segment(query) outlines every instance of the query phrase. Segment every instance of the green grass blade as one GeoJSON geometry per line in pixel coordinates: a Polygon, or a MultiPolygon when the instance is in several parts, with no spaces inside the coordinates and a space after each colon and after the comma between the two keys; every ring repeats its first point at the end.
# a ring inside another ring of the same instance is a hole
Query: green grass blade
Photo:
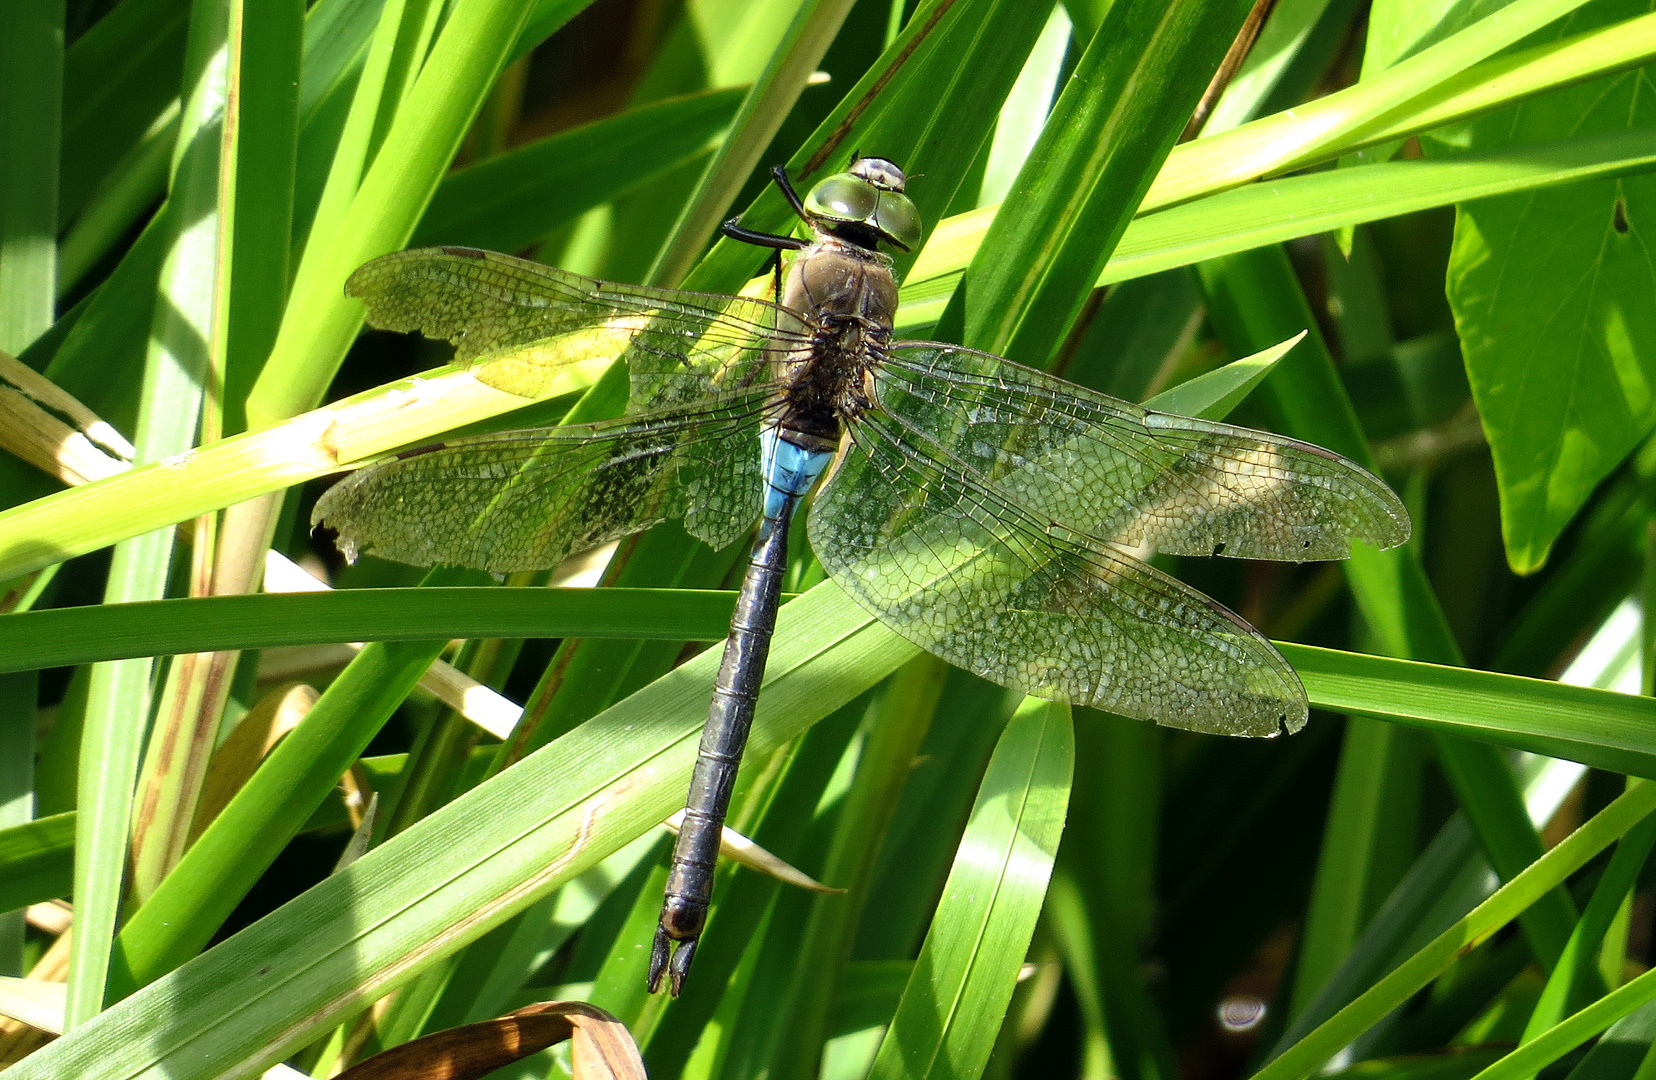
{"type": "Polygon", "coordinates": [[[720,144],[687,199],[672,232],[646,277],[647,283],[670,286],[680,283],[701,255],[750,174],[786,118],[838,32],[852,5],[850,0],[809,0],[800,4],[783,40],[779,42],[763,72],[748,92],[726,138],[720,144]]]}
{"type": "Polygon", "coordinates": [[[61,0],[44,3],[9,4],[0,15],[0,349],[18,355],[53,323],[57,284],[58,165],[60,154],[64,68],[64,6],[61,0]]]}
{"type": "MultiPolygon", "coordinates": [[[[525,407],[529,400],[484,386],[468,374],[450,371],[433,377],[405,380],[331,405],[279,425],[227,439],[160,464],[142,466],[102,481],[57,493],[0,513],[0,566],[39,568],[107,545],[122,536],[132,536],[339,470],[345,462],[370,458],[405,445],[422,443],[438,433],[525,407]]],[[[572,372],[572,386],[552,388],[551,396],[589,384],[596,371],[572,372]]],[[[134,312],[122,311],[109,320],[130,320],[134,312]]],[[[26,572],[1,573],[0,580],[26,572]]]]}
{"type": "MultiPolygon", "coordinates": [[[[485,932],[665,818],[682,800],[718,656],[709,651],[544,750],[445,807],[274,913],[14,1067],[16,1080],[39,1080],[96,1071],[102,1080],[203,1080],[256,1075],[265,1065],[325,1034],[330,1026],[485,932]]],[[[916,650],[879,627],[836,590],[818,588],[783,611],[749,748],[758,760],[916,654],[916,650]]]]}
{"type": "MultiPolygon", "coordinates": [[[[205,161],[180,178],[189,188],[175,184],[173,198],[189,213],[196,185],[212,184],[216,215],[203,215],[203,223],[218,226],[213,260],[199,256],[196,281],[211,280],[212,288],[199,298],[195,328],[206,333],[204,358],[192,376],[204,384],[200,435],[209,441],[221,437],[227,425],[241,427],[240,413],[225,416],[229,400],[240,400],[268,349],[281,317],[291,225],[291,196],[303,6],[291,0],[280,0],[237,13],[226,33],[221,112],[221,119],[200,126],[195,141],[202,148],[214,137],[220,144],[210,169],[205,161]]],[[[183,852],[222,715],[229,657],[189,657],[170,664],[160,693],[135,802],[143,809],[134,826],[126,895],[141,904],[183,852]]],[[[230,566],[259,567],[262,552],[246,551],[225,531],[216,531],[217,576],[195,560],[193,591],[246,589],[230,566]]],[[[193,147],[185,150],[186,164],[200,151],[193,147]]],[[[198,556],[207,538],[197,530],[198,556]]]]}
{"type": "MultiPolygon", "coordinates": [[[[1096,282],[1100,287],[1295,238],[1488,196],[1649,171],[1656,163],[1656,139],[1643,131],[1597,135],[1494,152],[1434,157],[1431,161],[1401,161],[1332,170],[1254,184],[1134,218],[1096,282]]],[[[913,326],[935,321],[960,277],[960,267],[982,237],[990,218],[982,211],[949,219],[937,230],[905,284],[899,325],[913,326]]]]}
{"type": "Polygon", "coordinates": [[[1412,726],[1557,757],[1633,775],[1656,776],[1656,738],[1652,738],[1656,699],[1455,667],[1418,663],[1279,642],[1279,647],[1301,675],[1314,705],[1333,711],[1377,715],[1412,726]]]}
{"type": "MultiPolygon", "coordinates": [[[[0,832],[29,824],[35,815],[35,731],[38,694],[38,679],[27,675],[0,676],[0,832]]],[[[18,977],[23,976],[26,926],[22,904],[9,905],[0,900],[0,974],[18,977]]],[[[0,868],[0,881],[6,877],[6,871],[0,868]]]]}
{"type": "MultiPolygon", "coordinates": [[[[101,185],[119,181],[118,166],[155,126],[155,122],[179,97],[190,5],[167,0],[142,0],[118,4],[71,45],[65,57],[63,111],[64,148],[60,219],[65,225],[85,209],[101,185]]],[[[162,192],[167,177],[164,172],[151,179],[146,204],[162,192]]]]}
{"type": "Polygon", "coordinates": [[[1189,143],[1179,173],[1161,180],[1150,197],[1155,205],[1169,205],[1208,191],[1248,181],[1264,173],[1309,164],[1349,149],[1353,133],[1378,122],[1491,57],[1579,7],[1584,0],[1514,0],[1465,29],[1377,75],[1309,107],[1275,115],[1212,138],[1189,143]]]}
{"type": "Polygon", "coordinates": [[[1029,699],[1005,730],[985,775],[941,902],[893,1020],[879,1048],[870,1076],[875,1080],[891,1078],[976,1077],[993,1049],[1043,902],[1061,834],[1072,779],[1074,744],[1068,707],[1029,699]]]}
{"type": "Polygon", "coordinates": [[[554,228],[695,156],[730,123],[744,94],[740,89],[719,89],[652,103],[520,146],[445,176],[408,245],[414,247],[442,244],[461,244],[516,252],[547,236],[554,228]]]}
{"type": "MultiPolygon", "coordinates": [[[[1348,134],[1351,144],[1399,138],[1589,78],[1641,65],[1656,55],[1656,15],[1648,15],[1479,64],[1458,75],[1439,89],[1386,116],[1382,124],[1348,134]]],[[[1158,213],[1171,204],[1212,197],[1240,183],[1227,170],[1236,158],[1263,153],[1265,162],[1241,177],[1248,181],[1289,168],[1280,131],[1288,120],[1316,128],[1324,110],[1344,110],[1344,90],[1294,110],[1294,117],[1274,116],[1240,129],[1175,148],[1140,207],[1139,214],[1158,213]]],[[[902,322],[912,324],[934,321],[954,283],[934,280],[956,274],[970,262],[997,210],[991,206],[949,219],[934,230],[924,255],[909,278],[911,304],[917,291],[937,307],[929,314],[905,313],[902,322]]],[[[1115,261],[1146,249],[1136,228],[1130,227],[1098,284],[1130,277],[1115,261]]],[[[1348,213],[1360,216],[1332,215],[1319,228],[1335,228],[1384,216],[1364,217],[1355,206],[1348,213]]],[[[1386,200],[1389,186],[1370,183],[1363,188],[1371,198],[1386,200]]],[[[1338,191],[1337,174],[1324,173],[1321,182],[1338,191]]],[[[1288,228],[1286,220],[1266,219],[1264,229],[1288,228]]],[[[1159,263],[1146,260],[1135,272],[1149,273],[1159,263]]],[[[1261,197],[1242,189],[1233,196],[1243,200],[1261,197]]],[[[1317,214],[1321,209],[1308,203],[1297,210],[1317,214]]],[[[1168,227],[1187,219],[1175,217],[1163,221],[1168,227]]],[[[1249,210],[1268,210],[1263,204],[1249,210]]]]}
{"type": "Polygon", "coordinates": [[[37,819],[27,823],[0,829],[0,909],[9,910],[68,895],[72,886],[72,850],[75,839],[75,814],[70,812],[37,819]]]}
{"type": "Polygon", "coordinates": [[[1054,107],[1009,199],[999,210],[967,272],[965,289],[956,293],[962,342],[1038,366],[1045,365],[1061,342],[1246,15],[1247,4],[1122,4],[1113,6],[1054,107]]]}
{"type": "MultiPolygon", "coordinates": [[[[6,671],[78,663],[113,655],[198,651],[210,647],[246,649],[345,640],[420,640],[432,637],[608,637],[659,640],[714,640],[723,636],[733,595],[727,592],[640,590],[564,590],[436,588],[172,600],[102,608],[63,609],[0,617],[0,654],[6,671]]],[[[1648,735],[1656,709],[1646,698],[1500,674],[1278,643],[1302,676],[1315,705],[1339,712],[1358,712],[1640,775],[1656,776],[1656,739],[1648,735]]]]}
{"type": "MultiPolygon", "coordinates": [[[[193,446],[202,402],[222,358],[221,212],[219,183],[226,153],[230,12],[203,0],[192,8],[186,97],[169,198],[173,220],[191,223],[168,237],[149,342],[134,447],[136,461],[155,462],[193,446]]],[[[75,894],[81,901],[79,929],[73,939],[66,1024],[71,1027],[90,1018],[103,1006],[111,943],[123,891],[133,790],[148,716],[151,690],[151,662],[140,658],[95,667],[89,689],[80,779],[78,831],[75,894]]],[[[105,602],[149,600],[164,595],[171,566],[172,530],[144,534],[117,546],[105,591],[105,602]]]]}
{"type": "Polygon", "coordinates": [[[347,211],[328,240],[326,253],[305,262],[293,287],[280,334],[248,402],[249,422],[258,427],[301,413],[319,401],[361,323],[361,308],[343,295],[344,280],[364,261],[397,248],[411,233],[502,66],[529,11],[525,0],[469,0],[455,5],[406,99],[401,104],[347,211]]]}
{"type": "Polygon", "coordinates": [[[1293,1080],[1310,1075],[1335,1053],[1449,967],[1454,961],[1528,908],[1656,808],[1656,786],[1645,781],[1622,795],[1425,947],[1375,983],[1366,992],[1254,1074],[1255,1080],[1293,1080]]]}
{"type": "Polygon", "coordinates": [[[1618,845],[1565,949],[1524,1029],[1523,1041],[1536,1039],[1563,1021],[1571,1009],[1583,1002],[1595,981],[1584,977],[1597,960],[1606,932],[1632,890],[1656,840],[1656,819],[1647,819],[1628,833],[1618,845]]]}
{"type": "Polygon", "coordinates": [[[1302,1016],[1316,994],[1345,960],[1377,905],[1375,879],[1386,826],[1395,827],[1396,821],[1382,822],[1388,808],[1388,782],[1399,765],[1407,735],[1394,726],[1360,716],[1348,717],[1333,799],[1330,804],[1313,893],[1294,976],[1290,1016],[1302,1016]]]}
{"type": "Polygon", "coordinates": [[[1085,1077],[1117,1075],[1145,1080],[1172,1080],[1179,1075],[1171,1040],[1142,972],[1155,921],[1160,807],[1163,794],[1163,733],[1139,721],[1085,710],[1076,717],[1076,774],[1086,779],[1072,793],[1046,917],[1089,1029],[1084,1051],[1085,1077]]]}
{"type": "Polygon", "coordinates": [[[1475,1080],[1517,1080],[1533,1076],[1541,1069],[1598,1034],[1620,1019],[1656,999],[1656,971],[1649,971],[1637,977],[1551,1028],[1476,1075],[1475,1080]]]}
{"type": "Polygon", "coordinates": [[[252,884],[299,829],[445,646],[447,642],[403,642],[365,646],[295,729],[276,748],[123,929],[117,947],[119,955],[111,980],[112,995],[120,997],[158,978],[199,951],[252,884]]]}
{"type": "MultiPolygon", "coordinates": [[[[924,222],[940,220],[993,126],[999,109],[1045,22],[1046,8],[1023,0],[932,0],[914,13],[897,37],[787,163],[790,175],[801,187],[848,163],[853,150],[874,148],[900,162],[909,174],[928,178],[908,188],[924,222]]],[[[685,283],[687,288],[734,291],[762,266],[766,254],[751,246],[721,238],[685,283]]],[[[761,231],[787,232],[796,220],[781,195],[770,186],[740,215],[744,226],[761,231]]],[[[900,273],[914,257],[900,254],[895,261],[900,273]]]]}
{"type": "MultiPolygon", "coordinates": [[[[1421,565],[1415,542],[1383,553],[1359,544],[1344,567],[1358,605],[1383,650],[1393,655],[1443,663],[1462,663],[1461,652],[1421,565]]],[[[1249,352],[1316,323],[1284,251],[1270,248],[1202,264],[1201,271],[1215,324],[1234,351],[1249,352]]],[[[1436,742],[1437,756],[1499,874],[1508,881],[1540,854],[1543,847],[1523,811],[1522,800],[1506,763],[1488,750],[1460,740],[1439,737],[1436,742]]],[[[1369,460],[1368,447],[1349,398],[1320,335],[1313,332],[1304,345],[1285,356],[1265,386],[1278,429],[1341,452],[1361,463],[1369,460]]],[[[1543,965],[1550,968],[1568,937],[1576,915],[1568,895],[1561,890],[1522,918],[1523,928],[1543,965]]]]}
{"type": "Polygon", "coordinates": [[[858,922],[865,909],[874,866],[922,740],[931,723],[949,668],[935,657],[920,656],[903,667],[878,693],[863,722],[854,778],[842,801],[822,872],[824,883],[847,894],[816,896],[808,925],[798,943],[791,990],[785,1007],[774,1019],[790,1037],[779,1041],[774,1067],[776,1076],[809,1073],[819,1061],[830,1033],[831,1008],[845,982],[845,966],[849,962],[858,922]]]}
{"type": "Polygon", "coordinates": [[[1250,121],[1287,74],[1294,61],[1301,53],[1330,5],[1330,0],[1285,0],[1273,7],[1265,24],[1231,82],[1224,90],[1202,130],[1206,134],[1216,134],[1250,121]]]}

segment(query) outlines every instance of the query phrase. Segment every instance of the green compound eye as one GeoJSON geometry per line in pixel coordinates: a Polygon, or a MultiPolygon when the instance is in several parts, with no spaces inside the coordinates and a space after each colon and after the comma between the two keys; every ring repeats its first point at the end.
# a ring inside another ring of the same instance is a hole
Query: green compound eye
{"type": "Polygon", "coordinates": [[[881,191],[872,225],[893,244],[905,251],[911,251],[918,245],[921,235],[921,225],[918,211],[910,199],[900,192],[881,191]]]}
{"type": "Polygon", "coordinates": [[[881,192],[867,181],[847,173],[839,173],[827,177],[812,188],[806,199],[806,208],[812,215],[829,221],[853,223],[868,223],[876,211],[881,192]]]}
{"type": "Polygon", "coordinates": [[[884,239],[905,251],[911,250],[920,240],[921,229],[918,212],[909,198],[899,191],[883,188],[860,176],[848,172],[831,175],[814,186],[805,199],[806,210],[814,218],[830,224],[859,224],[871,228],[884,239]]]}

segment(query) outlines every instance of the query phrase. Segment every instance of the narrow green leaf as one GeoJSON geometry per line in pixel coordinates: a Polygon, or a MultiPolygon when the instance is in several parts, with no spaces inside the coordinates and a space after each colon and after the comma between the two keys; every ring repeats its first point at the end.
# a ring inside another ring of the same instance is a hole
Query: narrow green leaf
{"type": "Polygon", "coordinates": [[[984,778],[943,895],[910,979],[869,1074],[875,1080],[891,1078],[976,1077],[989,1059],[1040,912],[1063,828],[1073,772],[1074,739],[1068,707],[1029,699],[1004,731],[984,778]]]}
{"type": "Polygon", "coordinates": [[[1656,819],[1647,819],[1628,833],[1618,845],[1574,931],[1559,964],[1552,974],[1524,1030],[1524,1042],[1536,1039],[1561,1022],[1570,1011],[1586,1001],[1597,980],[1588,978],[1587,973],[1593,970],[1605,934],[1633,888],[1656,840],[1656,819]]]}
{"type": "Polygon", "coordinates": [[[445,646],[446,641],[374,644],[364,648],[293,731],[276,748],[121,931],[110,993],[117,999],[171,971],[202,948],[263,871],[300,828],[445,646]]]}
{"type": "Polygon", "coordinates": [[[1313,891],[1293,982],[1292,1017],[1302,1016],[1317,994],[1349,954],[1378,905],[1373,875],[1380,871],[1378,855],[1383,833],[1398,823],[1384,818],[1388,807],[1388,781],[1398,767],[1406,734],[1396,727],[1361,716],[1348,717],[1338,773],[1325,828],[1313,891]]]}
{"type": "Polygon", "coordinates": [[[741,89],[722,89],[655,102],[520,146],[444,177],[408,246],[462,244],[516,252],[538,241],[565,222],[698,154],[728,125],[744,95],[741,89]]]}
{"type": "Polygon", "coordinates": [[[1248,4],[1121,2],[1113,5],[1056,104],[1007,202],[998,211],[956,297],[963,343],[1043,367],[1058,347],[1244,19],[1248,4]]]}
{"type": "Polygon", "coordinates": [[[676,225],[646,277],[647,283],[671,286],[681,281],[705,249],[746,180],[794,106],[840,28],[851,6],[851,0],[808,0],[798,6],[792,22],[743,101],[726,138],[718,146],[693,191],[688,194],[676,225]]]}
{"type": "MultiPolygon", "coordinates": [[[[1656,808],[1656,784],[1645,782],[1630,789],[1518,875],[1453,926],[1377,982],[1363,994],[1254,1074],[1255,1080],[1292,1080],[1311,1075],[1342,1047],[1401,1004],[1466,953],[1516,917],[1656,808]]],[[[1616,1003],[1628,1000],[1656,990],[1655,979],[1616,1003]]],[[[1573,1030],[1558,1037],[1560,1042],[1573,1034],[1573,1030]]]]}
{"type": "MultiPolygon", "coordinates": [[[[117,180],[116,167],[179,96],[190,7],[172,0],[124,0],[73,42],[64,59],[63,135],[64,143],[60,220],[65,225],[84,209],[100,185],[117,180]]],[[[165,187],[164,172],[149,191],[151,199],[165,187]]]]}
{"type": "Polygon", "coordinates": [[[1603,1031],[1616,1021],[1656,999],[1656,971],[1647,971],[1561,1022],[1477,1074],[1476,1080],[1515,1080],[1534,1076],[1536,1072],[1603,1031]]]}
{"type": "Polygon", "coordinates": [[[71,811],[0,829],[0,909],[9,910],[69,895],[72,885],[75,814],[71,811]]]}
{"type": "Polygon", "coordinates": [[[0,349],[19,354],[53,323],[56,294],[58,198],[64,64],[64,0],[7,4],[0,12],[0,349]]]}
{"type": "MultiPolygon", "coordinates": [[[[134,446],[136,462],[155,462],[194,446],[202,402],[222,351],[221,206],[219,182],[227,166],[226,114],[230,84],[230,12],[209,0],[199,0],[192,8],[186,78],[188,85],[169,197],[177,232],[168,237],[146,359],[134,446]]],[[[137,658],[94,667],[89,686],[78,800],[75,894],[80,918],[72,944],[66,1025],[72,1027],[94,1016],[104,1005],[111,944],[124,889],[133,790],[150,710],[152,662],[137,658]]],[[[173,533],[163,528],[117,545],[105,591],[106,603],[155,599],[164,594],[171,566],[173,533]]]]}
{"type": "Polygon", "coordinates": [[[1571,760],[1621,773],[1656,778],[1656,699],[1455,667],[1416,663],[1279,642],[1278,646],[1302,676],[1314,705],[1333,711],[1382,716],[1408,725],[1571,760]]]}
{"type": "Polygon", "coordinates": [[[822,873],[823,882],[846,894],[818,896],[798,945],[789,1000],[773,1021],[791,1036],[778,1042],[774,1075],[793,1075],[809,1071],[819,1062],[830,1033],[831,1009],[843,985],[858,923],[867,903],[870,878],[921,742],[932,721],[949,667],[932,656],[919,656],[900,669],[877,694],[863,721],[854,777],[843,798],[822,873]]]}
{"type": "MultiPolygon", "coordinates": [[[[1445,663],[1461,663],[1461,653],[1418,559],[1417,542],[1384,552],[1359,545],[1344,567],[1359,607],[1383,649],[1392,655],[1445,663]]],[[[1281,248],[1269,248],[1202,264],[1201,271],[1215,325],[1234,350],[1244,353],[1316,324],[1299,283],[1281,248]]],[[[1517,786],[1505,761],[1485,748],[1453,738],[1436,739],[1437,755],[1491,862],[1506,881],[1541,854],[1542,844],[1526,816],[1517,786]]],[[[1285,357],[1266,386],[1279,429],[1366,463],[1369,450],[1349,398],[1319,334],[1312,333],[1305,344],[1285,357]]],[[[1523,918],[1523,928],[1543,966],[1550,967],[1567,939],[1576,914],[1568,894],[1560,890],[1523,918]]]]}
{"type": "MultiPolygon", "coordinates": [[[[1448,820],[1416,859],[1375,914],[1336,972],[1327,980],[1302,1012],[1294,1017],[1270,1053],[1274,1057],[1356,999],[1366,989],[1491,895],[1497,883],[1465,814],[1459,812],[1448,820]]],[[[1583,776],[1583,767],[1572,762],[1533,757],[1520,766],[1528,815],[1538,829],[1552,819],[1583,776]]]]}
{"type": "MultiPolygon", "coordinates": [[[[1475,199],[1585,181],[1645,173],[1656,166],[1656,139],[1647,129],[1472,153],[1436,155],[1428,161],[1402,161],[1330,170],[1257,183],[1134,218],[1096,283],[1107,285],[1291,239],[1475,199]]],[[[936,320],[960,275],[959,266],[982,236],[988,219],[981,213],[951,219],[943,225],[905,284],[899,325],[912,326],[936,320]]]]}
{"type": "MultiPolygon", "coordinates": [[[[31,675],[17,674],[0,677],[0,835],[15,827],[27,827],[35,815],[34,765],[38,680],[31,675]]],[[[33,900],[11,905],[0,899],[0,975],[20,977],[24,974],[25,919],[22,907],[33,900]]],[[[6,880],[12,871],[0,868],[0,880],[6,880]]]]}
{"type": "Polygon", "coordinates": [[[326,253],[305,261],[296,279],[278,339],[248,402],[249,423],[257,428],[312,408],[321,397],[362,321],[360,306],[343,296],[343,282],[363,261],[398,248],[411,233],[501,67],[528,13],[527,0],[466,0],[455,5],[405,101],[401,103],[371,165],[335,232],[326,238],[326,253]]]}
{"type": "MultiPolygon", "coordinates": [[[[434,814],[272,914],[12,1068],[16,1080],[43,1080],[94,1072],[103,1080],[193,1080],[255,1076],[268,1064],[323,1036],[331,1026],[574,877],[664,818],[681,803],[719,656],[710,650],[434,814]]],[[[916,650],[877,626],[837,590],[819,588],[783,610],[749,749],[757,761],[916,654],[916,650]]]]}

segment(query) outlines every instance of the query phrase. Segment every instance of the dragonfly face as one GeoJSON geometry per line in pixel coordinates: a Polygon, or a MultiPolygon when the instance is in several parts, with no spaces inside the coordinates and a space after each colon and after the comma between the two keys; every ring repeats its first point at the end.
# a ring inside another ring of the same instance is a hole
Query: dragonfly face
{"type": "Polygon", "coordinates": [[[787,531],[796,506],[839,456],[808,517],[812,549],[834,582],[888,626],[934,654],[1012,689],[1191,730],[1262,737],[1299,730],[1308,709],[1298,677],[1265,638],[1219,604],[1126,553],[1130,546],[1181,554],[1298,561],[1347,557],[1353,539],[1388,548],[1408,538],[1408,515],[1385,483],[1330,451],[1272,434],[1142,409],[993,355],[942,343],[892,340],[897,288],[880,243],[911,248],[921,232],[900,168],[868,157],[798,197],[781,168],[772,172],[812,239],[757,233],[727,222],[727,236],[796,253],[781,303],[600,282],[499,254],[450,247],[394,253],[364,265],[346,287],[366,304],[371,325],[449,340],[481,381],[531,394],[581,365],[624,362],[631,382],[627,412],[612,421],[490,434],[356,471],[319,500],[313,521],[337,529],[342,546],[412,563],[470,566],[497,572],[549,568],[571,554],[674,517],[715,548],[730,545],[760,525],[724,655],[675,853],[650,978],[678,992],[706,918],[720,829],[757,697],[785,567],[787,531]]]}

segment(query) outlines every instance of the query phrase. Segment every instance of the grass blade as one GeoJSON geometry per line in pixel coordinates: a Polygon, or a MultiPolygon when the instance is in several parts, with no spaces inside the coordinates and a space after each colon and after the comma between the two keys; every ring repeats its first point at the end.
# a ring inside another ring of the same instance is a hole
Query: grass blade
{"type": "Polygon", "coordinates": [[[873,1079],[977,1076],[989,1058],[1039,916],[1062,830],[1072,777],[1074,746],[1068,708],[1029,698],[1006,728],[990,762],[930,931],[869,1075],[873,1079]]]}

